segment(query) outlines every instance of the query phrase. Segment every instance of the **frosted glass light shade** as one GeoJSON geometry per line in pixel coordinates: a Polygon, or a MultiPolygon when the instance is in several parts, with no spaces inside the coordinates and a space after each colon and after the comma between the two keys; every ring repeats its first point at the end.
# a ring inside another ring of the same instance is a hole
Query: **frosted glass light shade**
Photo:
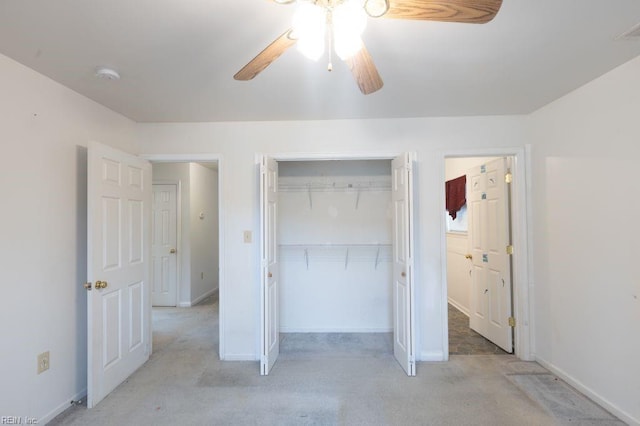
{"type": "Polygon", "coordinates": [[[359,51],[362,46],[361,36],[366,27],[367,16],[360,2],[352,0],[344,3],[335,8],[333,12],[333,33],[336,53],[341,59],[345,60],[352,56],[359,51]]]}
{"type": "Polygon", "coordinates": [[[298,39],[297,46],[299,51],[312,60],[318,60],[322,55],[325,48],[326,14],[325,9],[310,3],[301,3],[295,13],[293,19],[293,33],[298,39]]]}

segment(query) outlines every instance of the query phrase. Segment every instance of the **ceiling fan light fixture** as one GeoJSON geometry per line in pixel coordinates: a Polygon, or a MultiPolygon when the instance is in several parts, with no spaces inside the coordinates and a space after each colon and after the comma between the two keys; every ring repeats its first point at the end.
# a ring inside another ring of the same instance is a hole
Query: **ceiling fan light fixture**
{"type": "MultiPolygon", "coordinates": [[[[244,81],[253,79],[288,49],[296,44],[307,56],[317,59],[324,53],[325,36],[330,48],[328,57],[329,63],[328,70],[332,69],[332,45],[347,64],[361,92],[366,95],[376,92],[383,87],[383,83],[371,56],[360,37],[364,27],[357,24],[342,24],[339,8],[357,5],[366,22],[367,16],[375,18],[379,17],[411,20],[452,22],[481,24],[491,21],[499,11],[503,0],[392,0],[363,0],[298,0],[299,7],[296,11],[295,26],[277,38],[234,75],[234,79],[244,81]],[[305,14],[311,10],[311,25],[305,14]],[[334,12],[338,15],[337,24],[334,23],[334,12]]],[[[293,3],[293,0],[271,0],[278,3],[293,3]]]]}
{"type": "Polygon", "coordinates": [[[332,27],[336,53],[341,59],[345,60],[351,57],[359,51],[362,46],[361,36],[366,28],[367,17],[360,3],[352,0],[344,3],[335,8],[332,14],[332,27]]]}
{"type": "Polygon", "coordinates": [[[352,57],[361,49],[363,45],[362,41],[360,37],[340,37],[336,36],[334,48],[336,53],[341,60],[346,60],[352,57]]]}
{"type": "Polygon", "coordinates": [[[293,18],[293,28],[291,33],[291,37],[297,39],[297,46],[299,51],[308,58],[314,60],[318,60],[322,55],[325,49],[326,13],[325,9],[310,3],[301,3],[298,7],[293,18]]]}
{"type": "Polygon", "coordinates": [[[322,56],[325,50],[324,31],[322,37],[302,37],[298,40],[297,45],[298,50],[306,57],[311,60],[316,61],[322,56]]]}

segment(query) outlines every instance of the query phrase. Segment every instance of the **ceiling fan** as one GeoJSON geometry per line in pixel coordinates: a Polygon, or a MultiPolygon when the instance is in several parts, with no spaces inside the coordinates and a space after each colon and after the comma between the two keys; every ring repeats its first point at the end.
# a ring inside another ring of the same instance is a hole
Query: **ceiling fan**
{"type": "Polygon", "coordinates": [[[329,43],[329,72],[332,68],[331,59],[333,45],[336,52],[348,65],[362,93],[366,95],[375,92],[383,86],[383,82],[370,55],[360,37],[367,18],[386,18],[469,23],[485,23],[490,21],[497,15],[503,0],[269,0],[280,4],[299,3],[299,7],[294,16],[292,28],[287,30],[234,75],[234,79],[244,81],[252,79],[267,67],[289,48],[297,43],[305,55],[317,59],[324,51],[325,42],[329,43]]]}

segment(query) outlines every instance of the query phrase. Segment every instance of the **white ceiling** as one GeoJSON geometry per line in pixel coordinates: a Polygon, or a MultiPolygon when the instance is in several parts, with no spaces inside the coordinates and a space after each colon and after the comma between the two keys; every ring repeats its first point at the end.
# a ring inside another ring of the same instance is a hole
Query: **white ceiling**
{"type": "Polygon", "coordinates": [[[327,72],[325,59],[313,63],[292,48],[252,81],[235,81],[231,76],[289,27],[294,7],[261,0],[0,0],[0,52],[138,122],[180,122],[290,120],[480,115],[528,113],[640,54],[640,38],[619,41],[615,38],[640,22],[640,0],[505,0],[495,20],[483,25],[383,19],[370,19],[363,38],[386,85],[379,92],[362,96],[345,64],[334,59],[334,72],[327,72]],[[107,65],[117,70],[123,77],[117,82],[94,78],[95,67],[107,65]]]}

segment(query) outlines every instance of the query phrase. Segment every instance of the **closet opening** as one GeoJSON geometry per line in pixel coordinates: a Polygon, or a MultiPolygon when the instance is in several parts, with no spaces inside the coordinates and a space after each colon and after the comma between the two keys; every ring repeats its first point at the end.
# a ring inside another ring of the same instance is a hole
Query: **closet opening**
{"type": "Polygon", "coordinates": [[[393,354],[408,375],[415,375],[413,291],[412,184],[411,155],[404,154],[400,156],[374,159],[290,159],[277,161],[268,157],[260,158],[261,274],[261,374],[267,375],[279,356],[332,355],[374,356],[383,353],[393,354]]]}
{"type": "Polygon", "coordinates": [[[279,310],[280,356],[296,357],[311,353],[318,355],[351,355],[374,356],[381,353],[393,354],[392,289],[392,233],[391,160],[335,160],[331,161],[279,161],[277,231],[279,263],[279,310]]]}

